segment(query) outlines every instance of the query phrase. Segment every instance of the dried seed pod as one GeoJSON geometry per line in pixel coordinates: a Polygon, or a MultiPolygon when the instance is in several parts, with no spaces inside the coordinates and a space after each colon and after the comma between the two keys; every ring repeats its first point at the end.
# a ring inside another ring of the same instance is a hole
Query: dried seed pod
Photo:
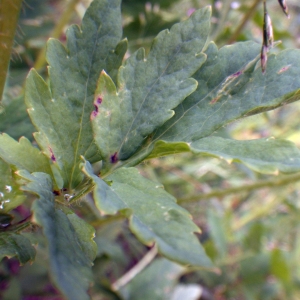
{"type": "Polygon", "coordinates": [[[262,46],[261,53],[261,65],[262,73],[265,74],[267,62],[267,55],[268,47],[263,44],[262,46]]]}
{"type": "Polygon", "coordinates": [[[288,18],[290,18],[290,16],[288,12],[288,8],[286,2],[286,0],[278,0],[279,3],[283,11],[288,18]]]}
{"type": "Polygon", "coordinates": [[[263,32],[263,44],[268,48],[272,47],[273,45],[273,31],[271,19],[267,11],[266,4],[266,2],[264,2],[264,15],[263,32]]]}

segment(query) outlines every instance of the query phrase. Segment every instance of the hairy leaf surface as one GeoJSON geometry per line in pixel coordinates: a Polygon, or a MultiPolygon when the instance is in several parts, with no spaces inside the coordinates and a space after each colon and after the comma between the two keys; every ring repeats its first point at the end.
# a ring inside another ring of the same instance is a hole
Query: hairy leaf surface
{"type": "Polygon", "coordinates": [[[49,66],[50,87],[33,69],[27,78],[25,99],[29,114],[38,131],[35,135],[35,139],[43,150],[59,168],[64,182],[64,186],[68,188],[74,188],[81,182],[82,174],[78,167],[80,155],[83,155],[92,162],[100,160],[99,152],[94,142],[90,119],[90,115],[93,109],[93,97],[100,72],[104,69],[114,78],[119,67],[127,47],[125,41],[119,43],[122,33],[122,28],[120,8],[120,0],[95,0],[88,9],[83,19],[81,28],[75,25],[70,27],[67,32],[67,47],[65,48],[59,41],[52,39],[48,41],[47,56],[49,66]]]}
{"type": "Polygon", "coordinates": [[[282,105],[299,99],[300,83],[298,79],[300,74],[300,50],[285,50],[276,55],[269,55],[266,75],[262,74],[259,64],[260,45],[250,42],[244,42],[221,48],[219,51],[212,42],[206,51],[208,59],[194,76],[198,83],[197,91],[192,94],[181,104],[175,109],[175,116],[163,125],[155,134],[154,140],[177,141],[191,142],[210,135],[216,130],[234,120],[250,115],[273,109],[282,105]]]}
{"type": "Polygon", "coordinates": [[[93,228],[74,214],[67,215],[62,211],[55,208],[54,194],[52,192],[52,182],[48,174],[40,173],[34,173],[30,174],[26,171],[20,171],[19,174],[22,178],[28,181],[28,184],[22,188],[27,191],[38,195],[39,199],[35,201],[32,208],[36,222],[43,227],[43,231],[47,239],[49,252],[50,264],[50,271],[55,284],[68,299],[81,300],[90,299],[86,291],[92,279],[91,269],[92,261],[95,257],[96,253],[96,247],[93,240],[94,234],[93,228]]]}
{"type": "Polygon", "coordinates": [[[206,42],[209,31],[211,8],[205,8],[195,12],[189,19],[173,26],[170,31],[166,30],[161,32],[154,40],[147,59],[143,49],[140,49],[131,56],[119,70],[117,88],[108,75],[103,72],[99,79],[95,97],[95,109],[91,116],[96,141],[102,154],[106,161],[114,163],[118,160],[124,160],[130,157],[144,141],[147,136],[173,116],[174,112],[172,110],[196,89],[197,84],[195,80],[190,78],[205,61],[206,56],[201,52],[206,42]]]}
{"type": "Polygon", "coordinates": [[[231,161],[242,163],[254,170],[261,173],[267,173],[272,174],[280,172],[287,173],[297,172],[300,171],[300,151],[294,143],[284,140],[277,140],[272,138],[251,140],[236,140],[213,136],[211,137],[207,137],[191,143],[187,143],[179,142],[169,143],[162,141],[158,141],[155,145],[153,150],[147,159],[166,155],[192,151],[192,153],[206,155],[210,155],[231,161]]]}
{"type": "Polygon", "coordinates": [[[150,181],[141,176],[135,168],[121,168],[116,171],[106,179],[111,181],[111,186],[106,186],[106,192],[103,192],[103,180],[94,174],[91,165],[86,161],[83,167],[84,173],[92,179],[96,186],[94,190],[94,196],[95,202],[100,211],[107,213],[117,212],[121,209],[126,209],[131,212],[130,221],[130,229],[141,241],[147,245],[151,245],[155,242],[160,252],[169,259],[177,261],[183,264],[189,264],[204,267],[213,267],[211,263],[194,233],[200,231],[198,227],[193,223],[190,214],[184,209],[176,204],[175,198],[166,192],[161,185],[150,181]]]}
{"type": "Polygon", "coordinates": [[[26,262],[33,261],[35,257],[35,250],[30,241],[25,237],[20,234],[15,233],[11,232],[1,232],[0,235],[0,262],[4,257],[13,258],[11,257],[16,257],[22,265],[26,263],[26,262]]]}

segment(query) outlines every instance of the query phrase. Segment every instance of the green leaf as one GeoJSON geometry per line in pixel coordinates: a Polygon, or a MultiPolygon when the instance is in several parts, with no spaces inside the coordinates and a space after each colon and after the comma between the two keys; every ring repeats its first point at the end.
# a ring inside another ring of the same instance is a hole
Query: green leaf
{"type": "Polygon", "coordinates": [[[212,267],[212,263],[205,253],[194,232],[200,232],[199,228],[192,222],[190,214],[184,209],[176,204],[175,199],[163,189],[161,185],[150,181],[142,177],[135,168],[121,168],[116,171],[106,179],[111,181],[111,186],[104,187],[104,181],[94,174],[91,165],[86,161],[83,167],[83,172],[94,181],[95,187],[93,195],[96,205],[101,212],[109,214],[126,209],[130,214],[130,229],[144,244],[151,245],[155,242],[161,254],[172,260],[185,264],[189,264],[208,268],[212,267]]]}
{"type": "Polygon", "coordinates": [[[91,266],[96,254],[96,247],[93,241],[94,231],[90,226],[74,214],[70,214],[66,215],[63,211],[55,208],[54,194],[52,192],[52,182],[48,174],[40,173],[34,173],[30,174],[25,171],[20,171],[19,174],[22,178],[28,181],[27,185],[23,187],[24,190],[38,195],[39,199],[34,202],[32,207],[34,218],[39,225],[43,227],[43,232],[47,239],[48,243],[51,275],[55,283],[67,299],[80,300],[90,299],[86,291],[92,279],[91,266]]]}
{"type": "Polygon", "coordinates": [[[16,257],[19,261],[21,265],[22,265],[29,261],[33,261],[35,257],[35,248],[33,247],[28,239],[20,234],[15,233],[11,232],[1,232],[0,235],[0,262],[4,257],[13,258],[11,257],[16,257]]]}
{"type": "Polygon", "coordinates": [[[119,70],[117,88],[108,75],[103,72],[100,77],[95,95],[95,109],[91,117],[95,134],[95,139],[103,157],[108,162],[114,163],[118,160],[125,160],[135,153],[147,136],[173,116],[174,112],[172,110],[196,89],[197,84],[195,80],[190,78],[199,68],[204,63],[206,56],[201,52],[208,36],[211,11],[208,7],[197,11],[186,21],[176,24],[169,30],[162,31],[154,40],[147,59],[145,57],[144,49],[140,49],[131,56],[119,70]]]}
{"type": "Polygon", "coordinates": [[[227,241],[226,234],[224,227],[224,221],[221,216],[212,210],[209,210],[207,214],[207,221],[209,228],[209,232],[214,243],[218,251],[220,256],[224,258],[227,255],[228,251],[227,241]]]}
{"type": "Polygon", "coordinates": [[[82,181],[82,173],[78,167],[80,155],[84,155],[89,161],[94,162],[100,160],[99,152],[93,140],[93,135],[90,120],[90,115],[93,109],[93,97],[96,87],[96,83],[100,73],[104,69],[114,77],[122,61],[123,56],[126,51],[126,41],[119,42],[122,35],[122,28],[120,8],[120,0],[95,0],[88,9],[83,19],[81,28],[75,25],[70,27],[67,32],[67,45],[66,49],[59,41],[53,39],[49,40],[47,50],[47,59],[50,65],[49,70],[50,83],[49,87],[33,69],[29,74],[26,83],[26,90],[25,99],[29,114],[32,121],[39,132],[35,134],[35,139],[43,150],[59,169],[66,188],[75,188],[82,181]]]}
{"type": "Polygon", "coordinates": [[[279,249],[274,249],[271,253],[271,273],[277,278],[287,287],[291,287],[292,282],[292,278],[291,269],[287,262],[287,260],[284,254],[284,252],[279,249]]]}
{"type": "Polygon", "coordinates": [[[120,291],[123,296],[125,300],[141,300],[139,299],[148,300],[163,300],[170,299],[174,288],[184,268],[174,263],[162,258],[157,259],[153,262],[125,286],[120,291]]]}
{"type": "Polygon", "coordinates": [[[20,170],[24,169],[30,172],[44,172],[48,174],[52,174],[50,164],[48,158],[44,156],[38,148],[34,147],[28,139],[24,137],[20,137],[19,143],[12,138],[4,133],[0,135],[0,157],[9,164],[15,167],[20,170]]]}
{"type": "Polygon", "coordinates": [[[235,140],[212,136],[212,137],[203,138],[197,141],[190,143],[169,142],[160,141],[156,142],[153,150],[147,158],[148,159],[165,155],[190,151],[196,154],[209,155],[225,159],[230,162],[232,161],[241,163],[258,172],[263,173],[272,174],[280,172],[288,173],[300,171],[300,151],[294,143],[284,140],[278,140],[271,138],[267,139],[247,140],[235,140]]]}
{"type": "Polygon", "coordinates": [[[24,202],[26,198],[22,191],[19,188],[19,184],[18,186],[16,182],[13,175],[13,171],[11,170],[10,166],[1,159],[0,160],[0,204],[1,212],[4,213],[8,212],[15,208],[24,202]]]}
{"type": "Polygon", "coordinates": [[[300,74],[300,50],[285,50],[276,55],[269,55],[267,72],[263,76],[259,64],[259,57],[260,45],[250,42],[244,42],[221,48],[219,51],[212,42],[206,50],[207,60],[194,77],[198,82],[198,89],[176,108],[174,117],[164,124],[155,134],[153,140],[176,141],[191,142],[210,135],[219,128],[237,119],[272,109],[299,99],[300,84],[298,79],[300,74]]]}

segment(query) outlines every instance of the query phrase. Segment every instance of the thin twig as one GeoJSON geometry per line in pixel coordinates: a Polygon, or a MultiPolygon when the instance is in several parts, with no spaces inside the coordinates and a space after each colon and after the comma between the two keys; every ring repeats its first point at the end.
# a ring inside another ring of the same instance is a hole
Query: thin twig
{"type": "Polygon", "coordinates": [[[143,270],[144,270],[147,265],[154,259],[157,254],[157,247],[155,246],[149,251],[148,251],[146,255],[131,269],[120,278],[112,284],[112,289],[115,291],[119,290],[119,289],[127,284],[137,275],[143,270]]]}
{"type": "MultiPolygon", "coordinates": [[[[72,15],[79,0],[70,0],[67,5],[61,17],[60,18],[59,22],[58,22],[50,35],[53,38],[59,38],[63,29],[68,23],[72,15]]],[[[45,65],[46,61],[45,57],[46,53],[46,44],[40,52],[34,65],[34,68],[38,70],[42,68],[45,65]]]]}
{"type": "Polygon", "coordinates": [[[206,200],[215,197],[222,197],[233,194],[244,192],[248,192],[259,189],[276,187],[286,185],[293,183],[294,183],[300,180],[300,173],[296,173],[298,174],[281,177],[275,179],[262,181],[249,185],[245,185],[240,187],[236,187],[225,189],[218,189],[208,193],[198,195],[194,195],[189,197],[178,199],[177,203],[179,204],[192,202],[196,202],[202,200],[206,200]]]}
{"type": "Polygon", "coordinates": [[[242,31],[247,23],[254,13],[257,7],[261,1],[262,0],[255,0],[252,5],[244,16],[241,23],[240,24],[236,29],[234,33],[231,36],[228,42],[228,44],[231,44],[235,42],[242,31]]]}

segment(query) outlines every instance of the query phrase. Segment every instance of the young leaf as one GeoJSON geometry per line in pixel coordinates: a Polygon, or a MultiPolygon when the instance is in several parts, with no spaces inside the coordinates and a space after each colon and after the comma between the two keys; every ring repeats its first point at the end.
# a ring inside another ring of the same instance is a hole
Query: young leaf
{"type": "Polygon", "coordinates": [[[196,89],[197,84],[194,79],[189,78],[194,74],[205,61],[206,56],[201,52],[205,44],[209,31],[211,8],[205,8],[195,12],[189,19],[173,26],[170,31],[166,30],[161,32],[154,40],[149,54],[146,60],[143,48],[133,54],[119,70],[117,88],[110,78],[104,72],[100,75],[94,101],[95,109],[91,116],[96,141],[102,155],[106,161],[113,163],[119,160],[125,160],[135,153],[137,149],[143,143],[145,138],[166,121],[172,117],[174,113],[172,110],[196,89]]]}
{"type": "Polygon", "coordinates": [[[48,87],[41,77],[33,70],[29,73],[26,83],[26,90],[25,99],[29,114],[38,131],[35,135],[36,140],[43,150],[59,168],[66,188],[74,188],[81,182],[82,174],[78,167],[80,156],[84,154],[86,158],[93,162],[100,160],[100,156],[97,147],[94,143],[90,119],[90,115],[93,109],[93,96],[96,86],[96,82],[100,72],[104,69],[114,77],[122,61],[123,56],[126,51],[126,41],[119,42],[122,35],[122,28],[120,8],[120,0],[95,0],[88,9],[83,19],[81,28],[75,25],[70,27],[67,32],[67,47],[65,48],[59,41],[52,39],[48,41],[47,58],[50,66],[49,68],[50,86],[48,87]]]}
{"type": "Polygon", "coordinates": [[[52,192],[52,182],[48,174],[40,173],[34,173],[30,174],[26,171],[20,171],[19,174],[22,178],[28,181],[28,184],[23,187],[24,190],[38,195],[39,199],[35,201],[32,208],[35,220],[42,227],[48,243],[50,266],[50,271],[53,279],[56,285],[66,298],[74,300],[81,300],[90,299],[86,291],[92,279],[91,269],[92,261],[95,257],[96,253],[96,247],[93,241],[94,233],[93,228],[74,214],[67,215],[60,210],[55,208],[54,196],[52,192]]]}
{"type": "Polygon", "coordinates": [[[169,142],[159,141],[154,144],[154,147],[151,153],[146,159],[149,159],[166,155],[187,152],[191,152],[196,154],[209,155],[221,158],[231,162],[235,162],[242,163],[253,170],[262,173],[271,174],[275,174],[279,172],[288,173],[296,172],[300,171],[300,152],[294,143],[284,140],[279,140],[271,138],[266,139],[246,140],[236,140],[213,136],[209,137],[206,137],[191,143],[177,142],[169,142]]]}
{"type": "Polygon", "coordinates": [[[156,133],[153,140],[176,141],[191,142],[210,135],[216,130],[234,120],[250,115],[273,109],[282,105],[298,100],[300,92],[300,84],[298,79],[300,74],[300,50],[285,50],[276,55],[270,55],[268,59],[268,70],[264,76],[256,66],[259,56],[260,46],[252,42],[244,42],[229,46],[225,46],[218,51],[215,45],[211,43],[206,51],[208,58],[206,62],[194,76],[198,81],[198,89],[175,109],[175,116],[163,125],[156,133]]]}
{"type": "Polygon", "coordinates": [[[0,157],[9,164],[14,166],[19,170],[23,169],[32,172],[44,172],[48,174],[52,174],[50,164],[48,158],[44,156],[38,148],[34,147],[28,139],[24,137],[20,137],[19,143],[12,138],[4,133],[0,135],[0,157]]]}
{"type": "Polygon", "coordinates": [[[111,185],[106,187],[107,192],[103,192],[103,180],[94,174],[91,165],[86,161],[83,167],[83,172],[94,181],[95,187],[93,195],[97,206],[102,213],[111,213],[126,209],[131,212],[130,221],[130,229],[144,244],[149,245],[156,243],[160,253],[172,260],[185,264],[211,268],[212,264],[210,260],[206,255],[194,232],[200,232],[199,228],[192,222],[191,217],[187,211],[176,204],[175,200],[171,195],[164,191],[163,187],[142,177],[135,168],[121,168],[117,170],[110,176],[106,179],[112,181],[111,185]],[[112,198],[111,194],[115,194],[112,198]]]}
{"type": "Polygon", "coordinates": [[[33,261],[35,257],[35,248],[33,247],[28,239],[20,234],[15,233],[11,232],[1,232],[0,235],[0,262],[4,257],[13,258],[11,257],[16,257],[19,261],[21,265],[22,265],[29,261],[33,261]]]}

